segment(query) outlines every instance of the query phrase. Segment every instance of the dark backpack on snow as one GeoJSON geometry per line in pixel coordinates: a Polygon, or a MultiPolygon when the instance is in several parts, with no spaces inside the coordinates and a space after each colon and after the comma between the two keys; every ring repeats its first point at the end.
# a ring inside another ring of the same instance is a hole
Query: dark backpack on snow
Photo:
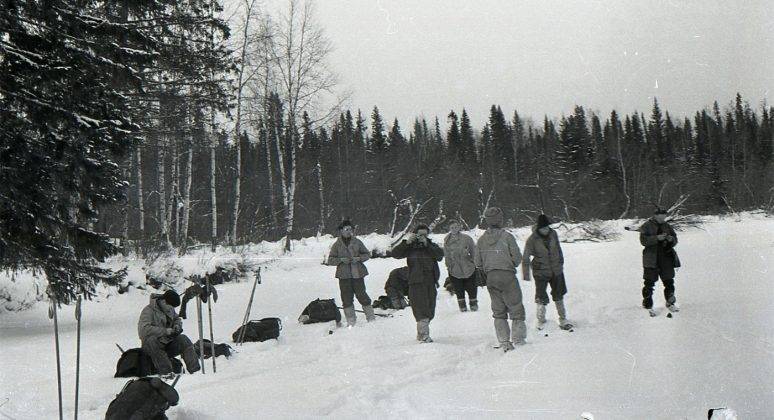
{"type": "Polygon", "coordinates": [[[156,377],[130,380],[110,404],[105,415],[105,420],[162,420],[167,419],[165,412],[169,407],[177,405],[179,401],[179,395],[173,387],[156,377]]]}
{"type": "MultiPolygon", "coordinates": [[[[133,348],[123,352],[117,363],[115,377],[122,377],[126,378],[131,377],[142,377],[150,375],[157,374],[158,372],[150,356],[145,353],[141,348],[133,348]]],[[[170,358],[173,370],[173,372],[178,374],[182,372],[182,364],[178,358],[170,358]]]]}
{"type": "MultiPolygon", "coordinates": [[[[200,341],[203,341],[204,351],[204,358],[206,359],[212,357],[212,343],[209,339],[205,339],[198,341],[194,344],[194,348],[198,356],[201,348],[200,341]]],[[[231,356],[233,350],[228,344],[224,343],[215,344],[215,357],[224,356],[227,358],[231,356]]]]}
{"type": "Polygon", "coordinates": [[[232,335],[232,339],[235,343],[239,343],[241,334],[244,328],[244,335],[241,339],[241,342],[260,342],[278,338],[282,327],[280,318],[264,318],[260,320],[251,320],[245,325],[238,328],[232,335]]]}
{"type": "Polygon", "coordinates": [[[306,324],[326,322],[335,320],[337,323],[341,322],[341,314],[336,304],[335,299],[316,299],[308,304],[299,318],[299,322],[306,324]]]}

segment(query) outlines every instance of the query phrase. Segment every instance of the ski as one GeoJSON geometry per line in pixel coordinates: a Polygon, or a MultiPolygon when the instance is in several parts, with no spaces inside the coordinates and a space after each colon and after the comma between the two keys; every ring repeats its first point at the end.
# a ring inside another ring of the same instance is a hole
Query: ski
{"type": "Polygon", "coordinates": [[[569,332],[574,332],[574,325],[567,323],[569,324],[561,325],[559,327],[560,329],[569,332]]]}

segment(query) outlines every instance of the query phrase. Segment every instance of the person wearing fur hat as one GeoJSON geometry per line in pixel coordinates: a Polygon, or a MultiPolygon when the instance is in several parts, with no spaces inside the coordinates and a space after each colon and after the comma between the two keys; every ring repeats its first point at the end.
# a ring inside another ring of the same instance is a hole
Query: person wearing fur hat
{"type": "Polygon", "coordinates": [[[449,233],[444,240],[444,251],[446,267],[457,298],[460,311],[465,312],[469,309],[466,300],[466,294],[467,292],[471,311],[478,311],[477,296],[477,286],[475,280],[475,244],[472,238],[465,234],[460,232],[461,226],[460,221],[452,220],[449,224],[449,233]]]}
{"type": "Polygon", "coordinates": [[[518,345],[525,343],[526,335],[525,312],[522,299],[522,293],[516,276],[517,268],[521,261],[522,255],[515,238],[510,233],[503,229],[503,210],[492,206],[485,211],[485,221],[488,227],[485,233],[479,238],[475,255],[475,266],[486,274],[486,285],[490,295],[495,331],[501,349],[506,352],[514,349],[514,343],[518,345]],[[512,321],[512,335],[508,321],[509,317],[512,321]]]}
{"type": "Polygon", "coordinates": [[[391,254],[392,258],[401,259],[406,258],[409,271],[409,298],[413,314],[417,323],[417,340],[423,343],[429,343],[434,342],[430,336],[429,325],[435,314],[438,283],[440,272],[438,264],[444,257],[444,251],[429,238],[429,229],[426,225],[420,224],[408,236],[392,249],[391,254]]]}
{"type": "Polygon", "coordinates": [[[674,279],[675,275],[675,268],[681,266],[674,247],[679,243],[674,229],[666,222],[667,210],[657,208],[653,216],[638,229],[640,233],[640,241],[643,247],[644,285],[642,291],[642,306],[654,315],[652,294],[655,284],[660,278],[664,286],[664,294],[667,308],[671,313],[679,310],[676,304],[674,279]]]}
{"type": "Polygon", "coordinates": [[[326,264],[337,267],[335,277],[338,279],[342,302],[342,306],[348,326],[355,326],[357,318],[354,303],[355,296],[361,305],[366,316],[367,323],[373,321],[375,317],[371,299],[366,291],[364,279],[368,274],[368,270],[363,263],[370,258],[370,252],[360,240],[354,236],[354,227],[350,220],[344,220],[338,227],[339,237],[332,246],[326,264]]]}
{"type": "Polygon", "coordinates": [[[562,329],[569,329],[573,326],[567,319],[563,298],[567,291],[563,270],[564,257],[556,231],[550,228],[550,219],[542,213],[538,218],[532,234],[526,241],[522,264],[522,276],[524,281],[530,281],[530,272],[534,276],[536,293],[535,300],[537,307],[536,313],[537,317],[537,329],[542,330],[546,321],[546,307],[549,302],[547,287],[551,286],[551,297],[554,302],[559,318],[558,322],[562,329]]]}
{"type": "Polygon", "coordinates": [[[179,306],[181,302],[179,294],[173,290],[169,290],[162,294],[152,294],[149,303],[141,312],[138,323],[138,334],[141,341],[142,350],[151,358],[159,374],[166,375],[173,373],[170,357],[182,355],[188,373],[194,373],[200,369],[199,358],[190,339],[182,333],[182,320],[175,312],[175,308],[179,306]]]}

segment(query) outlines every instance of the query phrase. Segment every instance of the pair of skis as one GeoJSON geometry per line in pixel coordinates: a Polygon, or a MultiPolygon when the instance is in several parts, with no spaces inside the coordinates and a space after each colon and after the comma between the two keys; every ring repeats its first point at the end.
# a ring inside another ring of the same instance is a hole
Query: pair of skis
{"type": "MultiPolygon", "coordinates": [[[[62,385],[61,367],[60,346],[57,311],[58,311],[58,304],[56,298],[51,296],[51,304],[49,308],[49,318],[53,318],[54,323],[55,340],[57,371],[58,399],[59,419],[63,420],[62,385]]],[[[78,295],[75,310],[75,316],[77,323],[76,350],[76,369],[75,392],[74,419],[77,420],[78,416],[79,390],[80,345],[81,341],[81,309],[82,297],[78,295]]]]}
{"type": "MultiPolygon", "coordinates": [[[[679,312],[679,308],[678,308],[674,306],[670,306],[666,308],[668,311],[666,317],[669,318],[673,318],[674,314],[678,312],[679,312]]],[[[648,310],[650,318],[651,317],[657,317],[659,314],[659,312],[652,308],[650,308],[646,310],[648,310]]]]}
{"type": "MultiPolygon", "coordinates": [[[[261,283],[261,267],[259,267],[257,272],[255,278],[251,293],[243,320],[238,338],[236,343],[239,347],[243,344],[246,332],[246,326],[249,321],[251,309],[253,303],[255,290],[257,285],[261,283]]],[[[214,350],[213,352],[213,359],[214,357],[214,350]]]]}
{"type": "MultiPolygon", "coordinates": [[[[199,354],[201,370],[202,374],[205,374],[203,327],[203,318],[202,314],[203,308],[201,296],[197,294],[196,301],[197,316],[199,339],[199,354]]],[[[212,293],[207,301],[211,352],[211,357],[213,365],[213,373],[216,373],[215,346],[212,316],[212,293]]],[[[206,289],[208,292],[212,291],[209,276],[205,276],[206,285],[206,289]]]]}

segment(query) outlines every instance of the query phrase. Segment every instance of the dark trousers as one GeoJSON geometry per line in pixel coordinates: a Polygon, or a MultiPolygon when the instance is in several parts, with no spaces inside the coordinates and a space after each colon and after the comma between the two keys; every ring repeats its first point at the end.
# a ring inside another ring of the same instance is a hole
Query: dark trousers
{"type": "Polygon", "coordinates": [[[537,304],[546,305],[549,303],[549,298],[547,292],[547,288],[550,284],[551,290],[551,297],[554,302],[563,300],[563,296],[567,293],[566,282],[563,274],[548,276],[534,276],[536,294],[535,301],[537,304]]]}
{"type": "Polygon", "coordinates": [[[200,369],[199,360],[191,341],[186,335],[181,334],[173,337],[150,338],[142,341],[142,350],[150,356],[159,374],[171,373],[173,370],[170,358],[182,355],[187,370],[190,374],[200,369]]]}
{"type": "Polygon", "coordinates": [[[366,291],[365,283],[363,278],[359,278],[357,279],[339,279],[339,284],[343,308],[352,307],[354,306],[354,298],[357,297],[358,302],[363,306],[370,306],[372,302],[366,291]]]}
{"type": "Polygon", "coordinates": [[[675,296],[674,273],[674,268],[663,270],[656,268],[645,268],[643,277],[644,281],[644,286],[642,290],[643,302],[643,306],[647,309],[652,308],[653,304],[652,296],[655,284],[657,283],[660,277],[664,287],[664,296],[667,304],[673,304],[676,300],[675,296]]]}
{"type": "Polygon", "coordinates": [[[409,298],[413,314],[416,320],[428,319],[432,320],[434,317],[436,305],[437,291],[435,283],[426,283],[409,284],[409,298]]]}
{"type": "Polygon", "coordinates": [[[475,273],[473,275],[467,278],[458,278],[450,276],[454,289],[457,299],[464,300],[465,298],[465,293],[467,292],[469,300],[477,300],[477,286],[475,280],[475,273]]]}

